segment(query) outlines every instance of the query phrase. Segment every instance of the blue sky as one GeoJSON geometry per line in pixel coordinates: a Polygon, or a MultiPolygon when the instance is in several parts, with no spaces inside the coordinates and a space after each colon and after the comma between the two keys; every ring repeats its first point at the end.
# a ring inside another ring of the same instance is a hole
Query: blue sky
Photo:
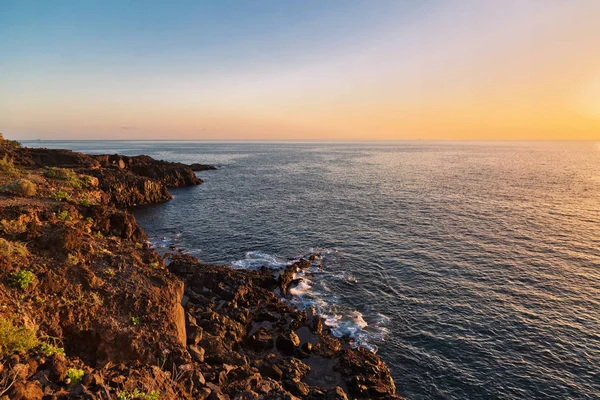
{"type": "Polygon", "coordinates": [[[0,0],[0,130],[15,137],[72,138],[140,138],[225,139],[293,139],[528,138],[588,138],[598,131],[600,59],[595,48],[600,36],[600,2],[593,0],[561,0],[332,1],[36,1],[0,0]]]}

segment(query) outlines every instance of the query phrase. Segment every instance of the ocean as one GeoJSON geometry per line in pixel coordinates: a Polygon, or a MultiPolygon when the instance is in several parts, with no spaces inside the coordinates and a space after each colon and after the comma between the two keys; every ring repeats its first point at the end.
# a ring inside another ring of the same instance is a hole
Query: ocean
{"type": "Polygon", "coordinates": [[[23,142],[34,147],[65,148],[91,153],[146,154],[159,159],[220,165],[221,169],[197,173],[206,183],[196,187],[171,190],[173,201],[134,209],[135,215],[156,246],[178,246],[207,263],[219,263],[237,268],[280,267],[293,259],[319,250],[325,267],[305,272],[290,301],[299,307],[314,306],[325,318],[335,334],[350,336],[354,344],[376,350],[392,371],[399,394],[411,399],[600,399],[600,146],[594,142],[205,142],[130,142],[126,141],[62,142],[23,142]]]}

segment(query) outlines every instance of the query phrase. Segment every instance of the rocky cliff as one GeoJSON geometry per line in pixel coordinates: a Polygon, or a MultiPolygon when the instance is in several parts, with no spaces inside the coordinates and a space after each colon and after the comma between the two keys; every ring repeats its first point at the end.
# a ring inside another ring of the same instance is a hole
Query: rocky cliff
{"type": "MultiPolygon", "coordinates": [[[[130,157],[115,155],[91,156],[66,150],[28,149],[9,141],[1,141],[0,150],[0,399],[259,399],[295,399],[398,398],[388,369],[374,353],[350,347],[345,341],[332,337],[318,314],[292,309],[284,300],[295,271],[312,263],[319,255],[312,255],[281,270],[241,271],[222,266],[205,265],[190,256],[178,253],[162,257],[148,246],[146,234],[125,207],[169,200],[168,187],[188,186],[203,183],[187,165],[153,160],[146,156],[130,157]]],[[[193,166],[195,170],[212,169],[200,164],[193,166]]]]}

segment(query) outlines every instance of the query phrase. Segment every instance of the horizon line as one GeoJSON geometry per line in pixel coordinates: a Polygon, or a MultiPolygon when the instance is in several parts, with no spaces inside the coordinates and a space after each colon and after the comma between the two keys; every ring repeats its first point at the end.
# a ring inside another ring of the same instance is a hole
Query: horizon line
{"type": "Polygon", "coordinates": [[[376,139],[275,139],[12,139],[4,137],[7,140],[14,140],[20,142],[93,142],[97,141],[116,142],[258,142],[319,142],[323,143],[330,142],[335,142],[339,143],[348,142],[361,142],[368,143],[379,142],[383,143],[398,142],[593,142],[600,141],[600,138],[596,139],[394,139],[390,140],[376,139]]]}

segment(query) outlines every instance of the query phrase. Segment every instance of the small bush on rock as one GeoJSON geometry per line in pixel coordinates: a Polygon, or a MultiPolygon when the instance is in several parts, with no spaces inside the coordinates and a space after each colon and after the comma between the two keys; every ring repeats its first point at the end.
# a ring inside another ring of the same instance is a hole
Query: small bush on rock
{"type": "Polygon", "coordinates": [[[42,343],[40,348],[42,352],[48,356],[56,355],[65,356],[65,353],[64,348],[58,347],[52,344],[46,343],[42,343]]]}
{"type": "Polygon", "coordinates": [[[73,219],[70,215],[68,211],[64,210],[57,214],[57,218],[60,220],[65,221],[70,221],[73,219]]]}
{"type": "Polygon", "coordinates": [[[79,369],[70,368],[66,373],[67,377],[72,385],[76,385],[80,383],[83,378],[85,374],[83,370],[79,369]]]}
{"type": "Polygon", "coordinates": [[[69,200],[70,196],[68,193],[62,190],[58,190],[60,191],[55,192],[53,196],[56,200],[61,201],[69,200]]]}
{"type": "Polygon", "coordinates": [[[132,400],[136,399],[151,400],[160,400],[160,392],[155,390],[151,391],[152,392],[145,393],[136,388],[131,392],[121,392],[117,399],[120,400],[132,400]]]}
{"type": "Polygon", "coordinates": [[[18,235],[23,233],[27,230],[27,225],[19,219],[13,220],[6,220],[4,219],[0,221],[0,231],[1,231],[8,235],[18,235]]]}
{"type": "Polygon", "coordinates": [[[39,342],[35,335],[35,331],[24,327],[17,327],[14,325],[12,320],[0,318],[0,356],[5,356],[20,351],[27,351],[37,346],[39,342]]]}
{"type": "Polygon", "coordinates": [[[18,176],[21,174],[21,170],[14,166],[13,160],[10,158],[5,153],[4,158],[0,159],[0,173],[11,177],[18,176]]]}
{"type": "Polygon", "coordinates": [[[9,241],[2,238],[0,238],[0,256],[4,256],[8,258],[14,255],[26,255],[30,253],[23,244],[16,242],[9,241]]]}
{"type": "Polygon", "coordinates": [[[29,180],[25,179],[19,179],[9,183],[3,187],[3,191],[8,192],[15,195],[28,197],[36,195],[37,188],[36,184],[29,180]]]}
{"type": "Polygon", "coordinates": [[[25,291],[35,280],[35,275],[33,272],[25,270],[20,270],[9,275],[9,279],[12,285],[25,291]]]}

